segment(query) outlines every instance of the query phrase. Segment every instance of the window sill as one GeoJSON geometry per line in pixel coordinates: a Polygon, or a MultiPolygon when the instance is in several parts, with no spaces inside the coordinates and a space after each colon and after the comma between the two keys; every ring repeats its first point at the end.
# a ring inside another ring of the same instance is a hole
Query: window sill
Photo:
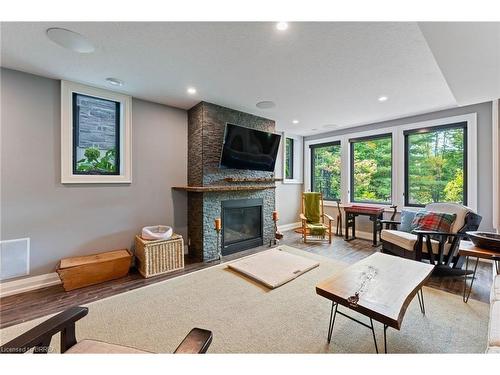
{"type": "Polygon", "coordinates": [[[282,183],[285,184],[294,184],[299,185],[303,184],[303,181],[302,181],[298,179],[283,179],[282,183]]]}

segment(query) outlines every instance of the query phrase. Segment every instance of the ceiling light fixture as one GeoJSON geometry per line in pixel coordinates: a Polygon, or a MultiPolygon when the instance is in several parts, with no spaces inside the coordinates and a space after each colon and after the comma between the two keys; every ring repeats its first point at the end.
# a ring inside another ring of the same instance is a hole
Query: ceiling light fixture
{"type": "Polygon", "coordinates": [[[298,124],[299,122],[299,120],[292,120],[293,125],[294,124],[298,124]]]}
{"type": "Polygon", "coordinates": [[[55,43],[64,48],[80,53],[90,53],[94,52],[95,48],[94,46],[87,38],[80,34],[67,29],[59,28],[50,28],[46,30],[47,37],[55,43]]]}
{"type": "Polygon", "coordinates": [[[105,80],[110,84],[116,86],[123,86],[124,82],[122,80],[115,78],[110,77],[105,80]]]}
{"type": "Polygon", "coordinates": [[[379,102],[384,102],[388,100],[388,97],[386,96],[380,96],[378,99],[379,102]]]}
{"type": "Polygon", "coordinates": [[[278,22],[276,25],[276,29],[280,31],[284,31],[288,29],[288,23],[286,22],[278,22]]]}
{"type": "Polygon", "coordinates": [[[191,87],[190,86],[187,90],[187,93],[191,95],[193,95],[197,93],[197,90],[195,88],[191,87]]]}
{"type": "Polygon", "coordinates": [[[261,109],[268,109],[273,108],[277,105],[274,102],[270,101],[261,101],[257,103],[256,102],[256,106],[261,109]]]}

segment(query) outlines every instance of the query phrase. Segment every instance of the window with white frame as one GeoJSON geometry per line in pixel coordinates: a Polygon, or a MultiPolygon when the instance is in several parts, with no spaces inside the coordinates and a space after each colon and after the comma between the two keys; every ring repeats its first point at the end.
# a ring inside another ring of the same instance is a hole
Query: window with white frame
{"type": "Polygon", "coordinates": [[[131,113],[132,101],[130,96],[114,92],[67,81],[62,81],[61,86],[61,183],[131,183],[131,113]]]}
{"type": "Polygon", "coordinates": [[[359,138],[353,138],[349,140],[351,155],[350,153],[351,166],[350,170],[351,176],[350,197],[351,202],[390,204],[392,201],[392,134],[381,134],[359,138]]]}
{"type": "Polygon", "coordinates": [[[467,205],[467,122],[463,122],[441,126],[404,131],[405,145],[405,206],[421,206],[434,202],[455,202],[467,205]]]}
{"type": "Polygon", "coordinates": [[[304,137],[285,132],[283,133],[282,152],[282,168],[283,183],[288,184],[303,184],[303,138],[304,137]]]}
{"type": "Polygon", "coordinates": [[[341,194],[341,145],[340,141],[313,145],[310,147],[311,153],[311,191],[321,192],[323,195],[323,199],[331,201],[340,200],[341,194]]]}

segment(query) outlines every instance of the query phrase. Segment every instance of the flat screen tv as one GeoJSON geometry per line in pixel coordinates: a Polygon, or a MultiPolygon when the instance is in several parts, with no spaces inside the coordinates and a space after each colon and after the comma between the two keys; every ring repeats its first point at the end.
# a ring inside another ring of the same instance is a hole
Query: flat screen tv
{"type": "Polygon", "coordinates": [[[244,127],[231,124],[226,124],[225,135],[220,164],[221,167],[240,169],[267,171],[274,171],[277,154],[281,137],[280,135],[268,132],[260,131],[244,127]]]}

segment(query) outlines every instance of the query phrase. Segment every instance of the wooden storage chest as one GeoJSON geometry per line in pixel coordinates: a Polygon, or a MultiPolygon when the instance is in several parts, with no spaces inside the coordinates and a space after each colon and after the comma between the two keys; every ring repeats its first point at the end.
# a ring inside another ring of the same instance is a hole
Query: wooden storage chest
{"type": "Polygon", "coordinates": [[[137,267],[142,276],[146,278],[170,272],[184,268],[184,245],[182,236],[174,233],[170,239],[166,240],[145,240],[137,235],[135,239],[135,253],[137,261],[137,267]]]}
{"type": "Polygon", "coordinates": [[[127,275],[131,266],[132,254],[126,249],[118,250],[85,256],[65,258],[60,261],[57,271],[63,284],[64,289],[67,291],[119,278],[127,275]]]}

